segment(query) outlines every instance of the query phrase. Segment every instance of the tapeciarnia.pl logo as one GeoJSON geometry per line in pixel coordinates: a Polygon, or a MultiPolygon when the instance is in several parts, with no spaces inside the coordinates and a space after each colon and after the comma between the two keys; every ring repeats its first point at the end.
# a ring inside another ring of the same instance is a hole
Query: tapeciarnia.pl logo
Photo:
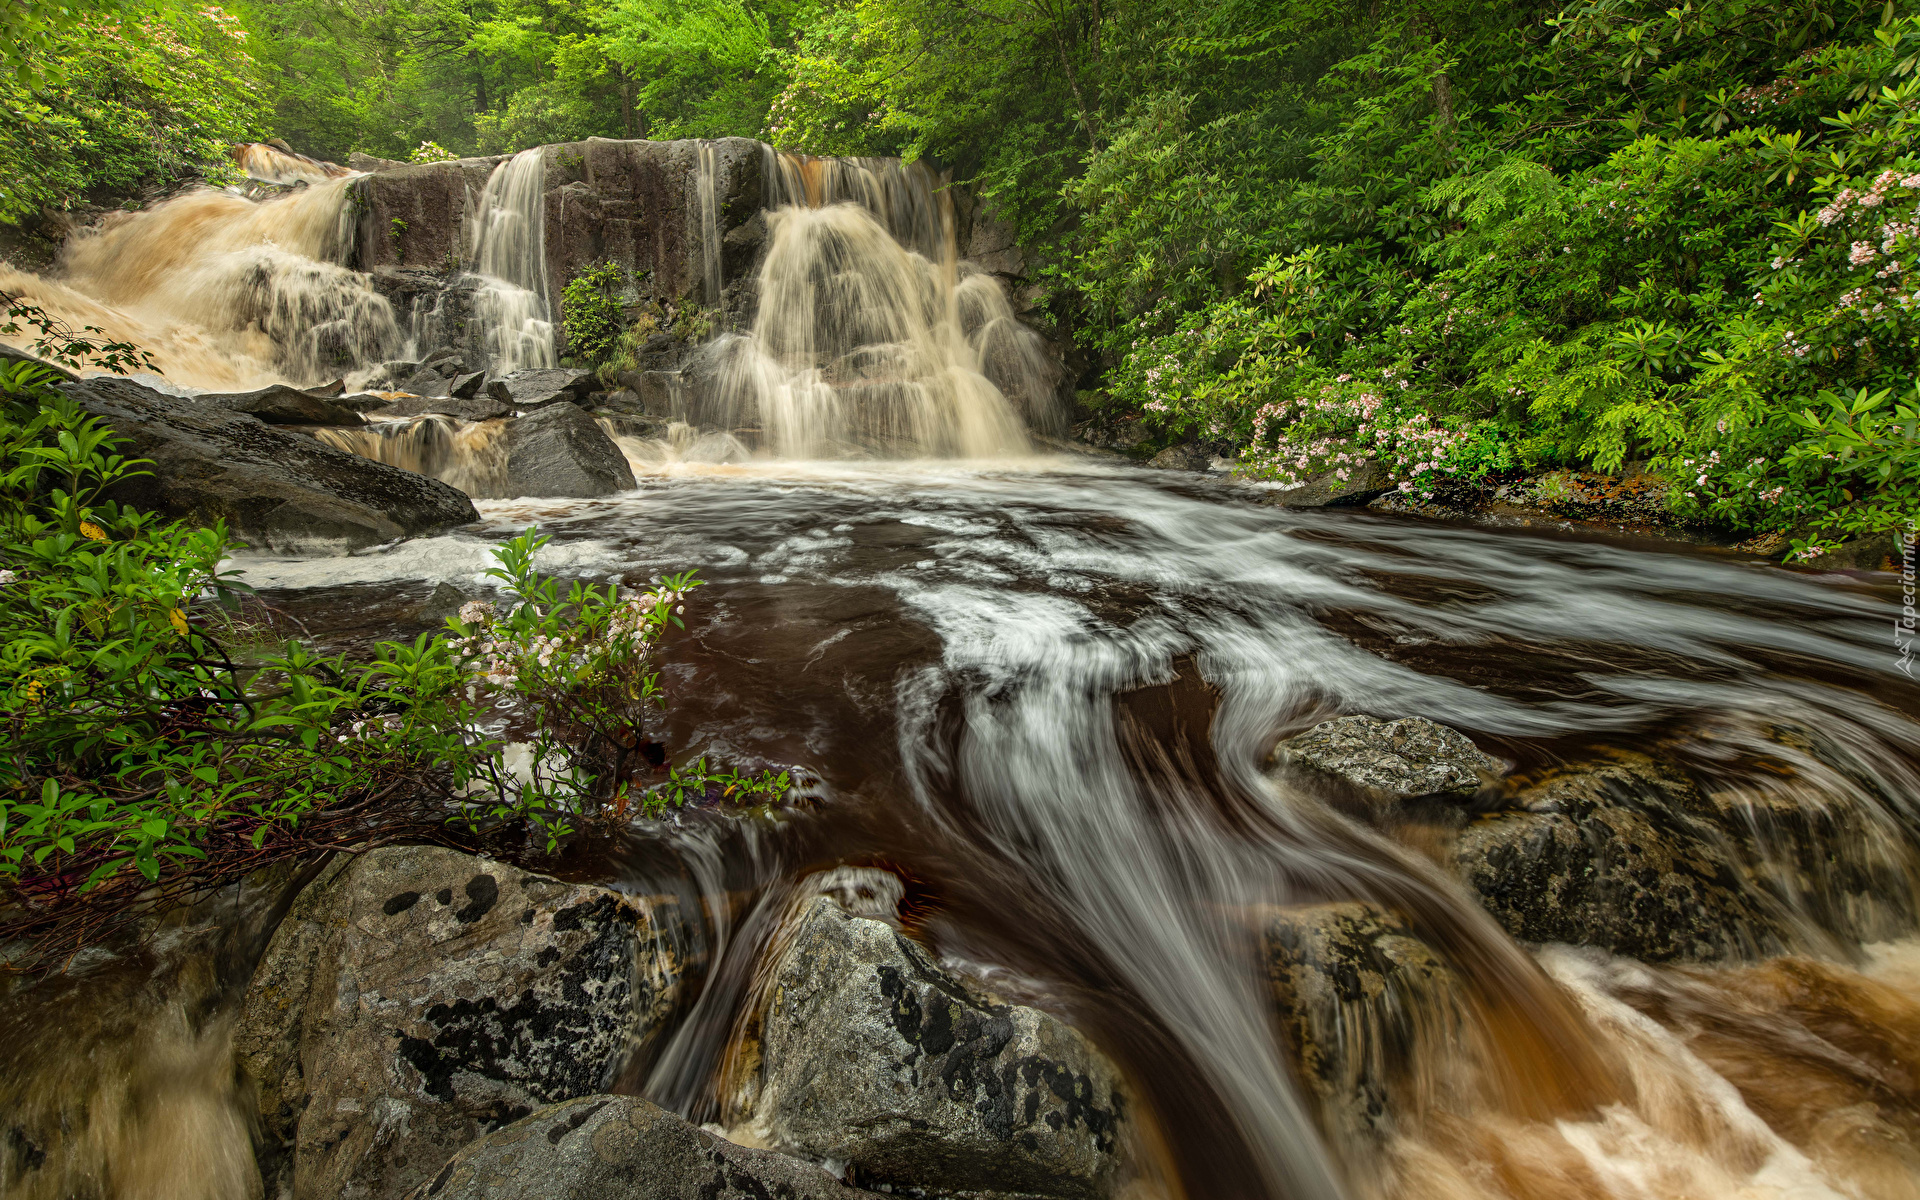
{"type": "Polygon", "coordinates": [[[1920,546],[1920,523],[1901,542],[1901,572],[1902,608],[1894,628],[1894,641],[1898,654],[1895,666],[1911,678],[1914,670],[1914,641],[1917,621],[1916,610],[1916,548],[1920,546]]]}

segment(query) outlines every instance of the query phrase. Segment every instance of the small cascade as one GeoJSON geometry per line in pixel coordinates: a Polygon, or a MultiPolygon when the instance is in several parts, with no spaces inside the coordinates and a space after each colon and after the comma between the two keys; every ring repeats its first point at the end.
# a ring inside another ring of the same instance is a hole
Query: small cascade
{"type": "Polygon", "coordinates": [[[557,366],[554,326],[548,292],[544,238],[545,212],[545,165],[542,147],[518,153],[495,168],[477,201],[469,194],[467,225],[468,260],[480,282],[475,298],[475,310],[494,375],[502,375],[517,369],[557,366]]]}
{"type": "Polygon", "coordinates": [[[769,149],[765,175],[777,207],[770,215],[771,245],[758,278],[759,309],[749,334],[720,336],[708,350],[714,380],[695,397],[691,421],[699,426],[758,431],[763,449],[780,458],[912,457],[992,458],[1031,453],[1027,427],[1049,429],[1058,423],[1053,372],[1036,335],[1018,323],[997,281],[959,262],[948,182],[924,166],[891,160],[823,159],[777,154],[769,149]]]}
{"type": "MultiPolygon", "coordinates": [[[[319,383],[397,352],[403,340],[388,302],[372,290],[368,277],[343,266],[352,241],[351,179],[336,179],[262,202],[211,189],[191,192],[77,237],[66,246],[51,279],[0,266],[0,289],[31,301],[76,329],[91,326],[149,351],[171,383],[199,390],[236,390],[274,382],[319,383]]],[[[11,340],[24,347],[30,338],[23,333],[11,340]]]]}
{"type": "Polygon", "coordinates": [[[321,427],[310,431],[323,444],[446,482],[475,498],[508,498],[504,420],[468,422],[436,414],[405,420],[377,421],[362,427],[321,427]]]}
{"type": "Polygon", "coordinates": [[[357,173],[335,163],[319,160],[270,143],[248,143],[234,146],[230,152],[231,160],[252,179],[272,184],[322,183],[351,176],[357,173]]]}

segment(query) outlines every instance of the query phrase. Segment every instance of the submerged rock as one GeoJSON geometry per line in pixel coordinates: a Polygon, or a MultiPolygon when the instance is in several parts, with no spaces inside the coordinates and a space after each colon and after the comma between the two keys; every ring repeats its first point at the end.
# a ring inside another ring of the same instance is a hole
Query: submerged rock
{"type": "Polygon", "coordinates": [[[820,1167],[774,1152],[737,1146],[701,1129],[645,1100],[631,1096],[595,1095],[548,1107],[496,1131],[459,1152],[431,1180],[412,1192],[412,1200],[659,1200],[838,1200],[871,1194],[848,1188],[820,1167]]]}
{"type": "Polygon", "coordinates": [[[1707,960],[1778,950],[1785,944],[1781,913],[1750,885],[1736,841],[1718,821],[1716,810],[1685,775],[1644,755],[1617,751],[1610,759],[1559,767],[1510,798],[1514,809],[1482,817],[1463,831],[1454,851],[1456,867],[1490,913],[1521,941],[1593,946],[1646,961],[1707,960]]]}
{"type": "Polygon", "coordinates": [[[1504,764],[1481,751],[1462,733],[1424,718],[1411,717],[1388,721],[1365,715],[1351,715],[1324,722],[1278,744],[1274,755],[1276,763],[1323,772],[1393,800],[1439,794],[1468,794],[1481,787],[1483,776],[1500,774],[1504,764]]]}
{"type": "Polygon", "coordinates": [[[509,422],[506,434],[506,496],[595,497],[632,489],[637,485],[625,456],[592,416],[570,402],[552,405],[509,422]]]}
{"type": "Polygon", "coordinates": [[[545,1105],[605,1091],[628,1053],[662,1026],[677,1002],[680,968],[672,947],[683,944],[675,912],[602,888],[569,884],[480,858],[434,847],[393,847],[365,853],[304,890],[282,923],[251,983],[235,1044],[240,1063],[258,1088],[267,1192],[302,1200],[394,1199],[430,1179],[454,1150],[545,1105]]]}
{"type": "Polygon", "coordinates": [[[1468,1011],[1461,981],[1433,948],[1418,938],[1399,915],[1360,901],[1271,909],[1265,919],[1266,971],[1300,1076],[1330,1135],[1349,1140],[1383,1139],[1391,1133],[1391,1118],[1406,1097],[1400,1094],[1426,1058],[1457,1052],[1468,1011]]]}
{"type": "MultiPolygon", "coordinates": [[[[883,921],[853,916],[834,899],[822,894],[806,901],[794,921],[784,955],[775,966],[759,1021],[759,1071],[744,1082],[740,1103],[751,1113],[748,1127],[768,1144],[806,1157],[845,1163],[854,1183],[930,1193],[1090,1197],[1106,1194],[1118,1173],[1126,1110],[1117,1071],[1088,1041],[1052,1016],[976,994],[936,966],[924,949],[883,921]]],[[[859,896],[851,881],[836,876],[828,891],[859,896]]],[[[883,888],[867,888],[863,905],[886,895],[883,888]]]]}
{"type": "Polygon", "coordinates": [[[362,423],[360,415],[352,409],[287,385],[274,385],[251,392],[232,394],[208,394],[197,397],[198,401],[232,411],[249,414],[269,424],[319,425],[358,425],[362,423]]]}
{"type": "Polygon", "coordinates": [[[569,369],[527,369],[513,372],[503,378],[493,380],[485,386],[488,395],[519,410],[527,411],[562,402],[577,403],[595,387],[595,377],[592,372],[569,369]]]}
{"type": "Polygon", "coordinates": [[[223,519],[236,538],[250,547],[282,554],[340,554],[404,537],[430,535],[479,519],[468,497],[445,483],[327,446],[310,437],[273,427],[252,416],[162,394],[123,379],[96,378],[59,385],[61,390],[130,441],[119,450],[129,457],[152,460],[151,474],[124,481],[113,489],[113,498],[168,516],[208,524],[223,519]]]}

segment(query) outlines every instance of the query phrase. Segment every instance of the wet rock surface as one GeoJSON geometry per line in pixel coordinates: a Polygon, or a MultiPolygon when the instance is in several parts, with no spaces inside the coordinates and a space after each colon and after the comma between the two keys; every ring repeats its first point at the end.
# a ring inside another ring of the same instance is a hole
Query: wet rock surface
{"type": "Polygon", "coordinates": [[[464,398],[454,397],[437,398],[412,396],[387,403],[382,407],[374,410],[370,415],[387,419],[405,419],[431,414],[439,414],[470,421],[477,421],[501,418],[511,415],[514,410],[512,404],[489,397],[464,398]]]}
{"type": "Polygon", "coordinates": [[[527,369],[513,372],[499,379],[492,380],[485,385],[486,394],[495,400],[521,410],[529,410],[560,402],[576,402],[594,388],[595,378],[591,372],[568,369],[527,369]]]}
{"type": "Polygon", "coordinates": [[[445,483],[327,446],[310,437],[270,426],[250,415],[164,395],[126,380],[97,378],[61,385],[61,390],[130,441],[119,450],[129,457],[151,459],[153,473],[115,485],[114,498],[167,516],[207,524],[223,519],[236,538],[254,549],[286,554],[340,554],[404,537],[436,534],[479,519],[468,497],[445,483]]]}
{"type": "Polygon", "coordinates": [[[246,413],[270,424],[319,425],[357,425],[362,422],[359,414],[326,398],[284,385],[275,385],[267,388],[245,393],[203,395],[197,398],[201,403],[210,404],[235,412],[246,413]]]}
{"type": "Polygon", "coordinates": [[[870,1194],[849,1188],[817,1166],[778,1153],[735,1146],[640,1098],[599,1094],[548,1107],[492,1133],[462,1151],[410,1195],[412,1200],[661,1200],[827,1200],[870,1194]]]}
{"type": "Polygon", "coordinates": [[[1647,756],[1620,751],[1609,758],[1557,768],[1518,790],[1509,800],[1511,810],[1484,816],[1462,831],[1454,852],[1455,866],[1490,913],[1518,939],[1592,946],[1651,962],[1750,956],[1782,948],[1785,932],[1779,910],[1750,885],[1739,845],[1711,804],[1684,774],[1647,756]]]}
{"type": "Polygon", "coordinates": [[[1299,1075],[1329,1134],[1349,1140],[1382,1139],[1390,1135],[1397,1091],[1405,1088],[1424,1051],[1458,1042],[1467,1013],[1461,981],[1433,948],[1416,936],[1401,916],[1362,901],[1268,909],[1264,921],[1265,967],[1299,1075]]]}
{"type": "Polygon", "coordinates": [[[1159,451],[1148,460],[1147,465],[1154,468],[1183,470],[1199,472],[1208,470],[1213,456],[1206,448],[1194,443],[1181,443],[1159,451]]]}
{"type": "Polygon", "coordinates": [[[677,912],[602,888],[567,884],[452,850],[399,846],[369,852],[324,875],[297,898],[253,977],[235,1044],[240,1064],[258,1088],[266,1192],[304,1200],[366,1200],[400,1196],[431,1178],[457,1149],[548,1104],[602,1092],[630,1051],[666,1022],[677,1000],[677,912]],[[635,972],[637,953],[649,969],[635,972]]]}
{"type": "Polygon", "coordinates": [[[1373,460],[1367,460],[1351,466],[1324,471],[1294,488],[1260,492],[1260,501],[1273,506],[1291,508],[1312,508],[1364,504],[1392,490],[1394,485],[1385,466],[1373,460]]]}
{"type": "Polygon", "coordinates": [[[848,1164],[849,1179],[860,1186],[911,1187],[930,1193],[1089,1197],[1104,1194],[1118,1172],[1127,1111],[1115,1069],[1080,1035],[1048,1014],[979,996],[935,965],[926,950],[882,921],[855,916],[824,894],[804,902],[784,956],[772,972],[757,1043],[759,1066],[739,1097],[755,1136],[791,1153],[848,1164]]]}
{"type": "Polygon", "coordinates": [[[1471,740],[1457,731],[1424,718],[1411,717],[1388,721],[1365,715],[1351,715],[1324,722],[1280,743],[1273,752],[1276,764],[1326,773],[1393,800],[1440,794],[1470,794],[1482,786],[1483,776],[1499,774],[1505,765],[1478,749],[1471,740]]]}
{"type": "Polygon", "coordinates": [[[595,497],[635,488],[636,482],[625,456],[592,416],[572,403],[553,404],[508,423],[505,496],[595,497]]]}

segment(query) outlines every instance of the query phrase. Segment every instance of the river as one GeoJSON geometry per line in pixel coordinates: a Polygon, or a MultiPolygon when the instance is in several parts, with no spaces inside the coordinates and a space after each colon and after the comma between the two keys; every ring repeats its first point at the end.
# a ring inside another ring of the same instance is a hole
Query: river
{"type": "MultiPolygon", "coordinates": [[[[1815,882],[1778,898],[1804,915],[1799,957],[1756,967],[1659,969],[1570,948],[1522,952],[1431,859],[1431,828],[1369,825],[1263,773],[1276,738],[1339,712],[1425,716],[1463,730],[1525,774],[1608,747],[1658,750],[1723,789],[1746,787],[1769,803],[1864,805],[1884,843],[1830,848],[1835,858],[1891,856],[1910,882],[1919,694],[1894,667],[1891,596],[1885,585],[1799,573],[1714,552],[1258,505],[1249,490],[1195,476],[1062,457],[1021,462],[687,466],[645,476],[637,492],[601,500],[485,502],[482,527],[346,559],[247,562],[247,577],[324,641],[411,635],[414,609],[440,581],[481,595],[491,544],[533,523],[553,538],[542,562],[564,576],[637,584],[658,573],[697,567],[708,581],[664,657],[674,754],[804,767],[819,777],[813,807],[751,830],[697,816],[637,838],[614,877],[635,890],[767,890],[833,862],[881,863],[908,878],[921,933],[951,961],[1072,1018],[1126,1065],[1158,1123],[1166,1171],[1188,1195],[1335,1196],[1356,1188],[1406,1195],[1911,1196],[1920,1007],[1899,904],[1838,916],[1815,882]],[[1442,1076],[1477,1056],[1513,1059],[1431,1092],[1432,1111],[1400,1113],[1389,1155],[1319,1137],[1279,1047],[1253,917],[1269,907],[1366,899],[1404,911],[1470,983],[1485,1054],[1460,1044],[1414,1046],[1442,1076]],[[1803,778],[1785,777],[1762,732],[1783,723],[1817,731],[1845,753],[1846,772],[1803,760],[1803,778]],[[1746,1024],[1740,1062],[1700,1015],[1724,1009],[1746,1024]],[[1837,1020],[1867,1026],[1883,1062],[1825,1026],[1837,1020]]],[[[745,977],[738,963],[641,1083],[654,1098],[706,1121],[724,1115],[713,1082],[745,977]]],[[[758,949],[747,929],[710,931],[718,947],[748,965],[758,949]]]]}

